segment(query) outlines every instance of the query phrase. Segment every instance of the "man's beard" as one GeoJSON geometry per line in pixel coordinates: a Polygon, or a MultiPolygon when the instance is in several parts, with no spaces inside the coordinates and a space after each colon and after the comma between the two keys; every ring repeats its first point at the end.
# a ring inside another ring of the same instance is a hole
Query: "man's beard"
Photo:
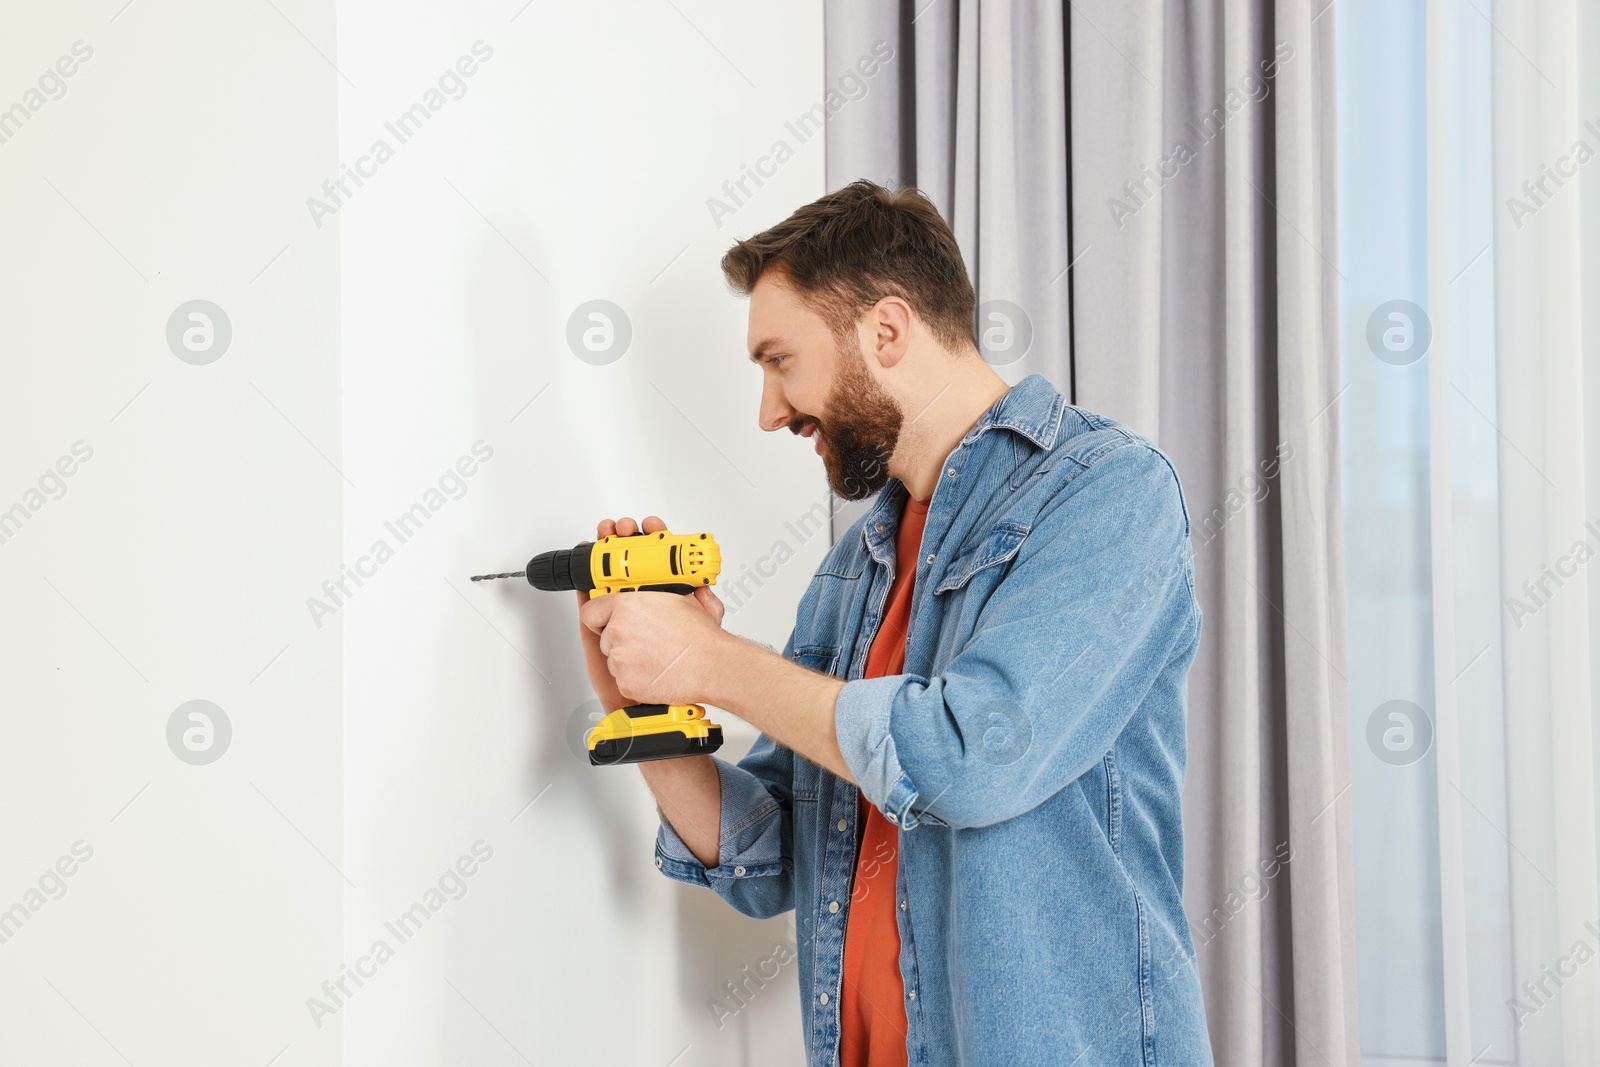
{"type": "Polygon", "coordinates": [[[888,465],[899,438],[903,414],[891,396],[879,386],[866,367],[858,339],[853,346],[838,345],[838,370],[826,404],[827,420],[816,419],[823,438],[823,457],[830,488],[844,500],[861,500],[880,490],[889,478],[888,465]]]}

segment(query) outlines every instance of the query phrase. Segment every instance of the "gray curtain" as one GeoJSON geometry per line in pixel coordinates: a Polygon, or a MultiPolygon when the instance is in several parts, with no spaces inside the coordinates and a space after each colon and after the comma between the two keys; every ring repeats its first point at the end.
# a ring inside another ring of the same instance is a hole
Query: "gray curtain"
{"type": "MultiPolygon", "coordinates": [[[[1334,208],[1333,18],[1326,0],[1296,3],[1261,0],[1083,0],[1061,5],[950,0],[827,0],[826,24],[829,188],[860,178],[919,185],[952,223],[979,294],[979,334],[992,326],[997,347],[984,353],[1008,382],[1042,372],[1077,404],[1122,420],[1153,439],[1177,464],[1191,515],[1204,632],[1190,687],[1185,890],[1218,1065],[1358,1064],[1337,422],[1339,386],[1334,208]]],[[[836,518],[841,531],[861,508],[848,506],[836,518]]]]}

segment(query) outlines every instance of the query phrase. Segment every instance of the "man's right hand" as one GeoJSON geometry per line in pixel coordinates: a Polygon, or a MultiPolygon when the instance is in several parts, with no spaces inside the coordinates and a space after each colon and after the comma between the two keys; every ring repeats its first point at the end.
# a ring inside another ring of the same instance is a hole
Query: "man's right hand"
{"type": "MultiPolygon", "coordinates": [[[[600,648],[600,635],[580,624],[579,631],[591,686],[607,713],[633,703],[617,689],[606,659],[600,648]]],[[[655,515],[644,517],[642,524],[629,517],[601,520],[597,525],[597,539],[612,535],[631,536],[641,533],[655,533],[668,528],[663,520],[655,515]]],[[[708,587],[700,587],[692,594],[719,626],[725,613],[725,606],[708,587]]],[[[580,607],[590,599],[588,590],[578,590],[576,595],[580,607]]]]}

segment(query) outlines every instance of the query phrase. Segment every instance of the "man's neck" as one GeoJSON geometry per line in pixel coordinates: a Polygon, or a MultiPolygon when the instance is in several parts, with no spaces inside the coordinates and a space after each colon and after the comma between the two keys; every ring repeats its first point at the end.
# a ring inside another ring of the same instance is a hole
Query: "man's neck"
{"type": "Polygon", "coordinates": [[[975,351],[948,363],[948,373],[927,378],[928,386],[921,395],[905,401],[906,419],[889,466],[889,473],[905,484],[912,499],[923,500],[931,497],[944,466],[944,460],[976,423],[1010,388],[975,351]]]}

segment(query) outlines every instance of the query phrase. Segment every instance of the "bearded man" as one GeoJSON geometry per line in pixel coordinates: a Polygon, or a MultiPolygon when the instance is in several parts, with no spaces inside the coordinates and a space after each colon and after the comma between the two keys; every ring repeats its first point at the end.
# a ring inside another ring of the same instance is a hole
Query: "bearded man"
{"type": "MultiPolygon", "coordinates": [[[[1208,1065],[1212,1062],[1190,931],[1182,906],[1186,680],[1200,636],[1187,511],[1173,465],[1149,440],[1119,422],[1071,404],[1038,373],[1009,387],[984,360],[974,339],[975,296],[952,231],[921,193],[857,181],[727,251],[721,266],[732,288],[749,298],[748,354],[763,376],[760,427],[811,438],[839,497],[877,500],[829,550],[800,603],[782,654],[721,630],[722,604],[710,590],[579,599],[589,678],[606,705],[708,703],[746,719],[763,735],[737,765],[707,754],[639,764],[662,816],[654,863],[667,877],[711,889],[744,915],[767,917],[795,909],[804,1041],[814,1067],[1208,1065]]],[[[655,516],[601,522],[598,535],[664,529],[655,516]]]]}

